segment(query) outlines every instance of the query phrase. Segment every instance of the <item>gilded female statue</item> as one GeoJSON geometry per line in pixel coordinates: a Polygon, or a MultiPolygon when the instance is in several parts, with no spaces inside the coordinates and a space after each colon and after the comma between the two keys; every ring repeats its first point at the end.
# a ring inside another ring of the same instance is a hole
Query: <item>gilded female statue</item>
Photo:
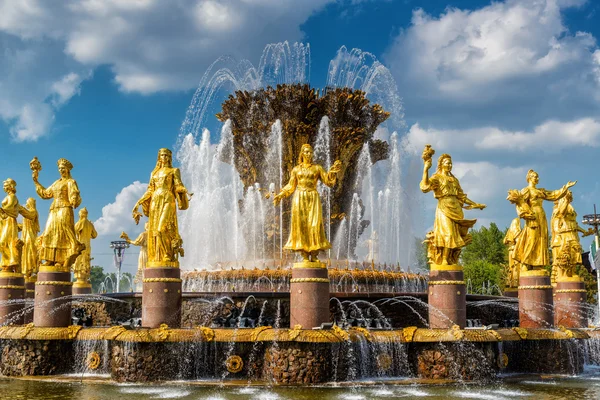
{"type": "Polygon", "coordinates": [[[177,207],[181,210],[186,210],[189,206],[189,200],[187,190],[182,182],[179,169],[172,166],[172,154],[169,149],[163,148],[158,151],[157,163],[151,175],[147,190],[134,206],[133,217],[137,225],[142,215],[138,210],[141,205],[144,215],[148,216],[147,242],[148,250],[148,267],[157,267],[162,266],[179,267],[178,257],[183,255],[182,239],[179,234],[177,219],[177,207]]]}
{"type": "Polygon", "coordinates": [[[462,247],[468,245],[471,240],[468,230],[476,223],[476,219],[464,219],[463,209],[484,209],[487,205],[474,202],[469,199],[462,189],[458,180],[452,173],[452,160],[449,154],[443,154],[439,157],[436,172],[430,177],[428,172],[432,165],[432,156],[435,152],[427,145],[423,153],[424,167],[422,180],[419,188],[425,193],[432,191],[438,202],[435,216],[433,236],[431,245],[436,249],[433,259],[435,265],[457,265],[462,247]]]}
{"type": "Polygon", "coordinates": [[[304,261],[318,262],[318,251],[329,249],[331,245],[325,235],[322,212],[322,206],[319,194],[317,190],[317,184],[319,180],[329,187],[335,186],[336,176],[341,170],[341,163],[338,159],[327,173],[322,166],[313,163],[313,148],[308,144],[304,144],[301,149],[298,165],[293,168],[289,182],[273,199],[274,205],[278,205],[281,200],[293,194],[291,212],[290,234],[284,249],[300,252],[304,261]]]}
{"type": "Polygon", "coordinates": [[[20,206],[16,194],[16,182],[9,178],[3,182],[3,189],[7,195],[2,201],[0,209],[0,244],[1,264],[3,272],[18,272],[20,261],[20,251],[23,244],[18,235],[18,227],[17,218],[19,214],[20,206]]]}
{"type": "Polygon", "coordinates": [[[38,272],[38,249],[36,244],[38,233],[40,232],[39,217],[36,208],[36,200],[33,198],[28,198],[24,208],[27,212],[27,214],[21,212],[24,217],[22,227],[22,240],[24,244],[22,252],[21,265],[21,270],[25,277],[29,279],[38,272]]]}
{"type": "Polygon", "coordinates": [[[523,269],[542,268],[549,264],[549,244],[548,225],[545,213],[543,207],[543,200],[554,201],[563,198],[567,193],[569,188],[573,186],[577,182],[569,182],[560,189],[553,191],[537,188],[539,180],[539,175],[534,170],[528,170],[527,177],[528,186],[521,190],[520,194],[526,207],[516,207],[520,217],[527,221],[517,241],[513,253],[513,258],[521,263],[523,269]]]}
{"type": "Polygon", "coordinates": [[[41,243],[41,248],[39,252],[39,259],[43,261],[43,266],[54,266],[61,269],[65,272],[69,270],[79,255],[84,250],[84,246],[78,240],[75,232],[74,211],[81,203],[80,193],[76,181],[72,178],[70,170],[74,167],[67,159],[62,158],[57,161],[60,178],[46,189],[38,182],[38,176],[41,166],[35,157],[30,164],[33,172],[32,177],[35,184],[37,194],[43,199],[53,199],[41,243]]]}
{"type": "Polygon", "coordinates": [[[79,212],[79,220],[75,225],[75,230],[79,241],[86,247],[76,261],[74,270],[74,276],[78,282],[88,284],[90,279],[92,257],[91,256],[91,240],[97,238],[97,232],[92,222],[88,218],[88,210],[84,207],[79,212]]]}
{"type": "Polygon", "coordinates": [[[140,250],[138,258],[138,268],[134,279],[134,283],[138,284],[142,282],[143,278],[144,270],[146,267],[148,259],[147,246],[147,237],[148,223],[146,223],[144,228],[145,230],[139,234],[135,240],[131,240],[125,231],[121,233],[120,237],[128,243],[132,245],[139,246],[140,250]]]}
{"type": "Polygon", "coordinates": [[[582,264],[581,248],[579,234],[582,233],[584,237],[593,234],[593,229],[585,230],[577,223],[577,214],[572,205],[573,197],[572,193],[569,189],[565,196],[556,202],[551,220],[552,226],[552,251],[553,261],[552,276],[553,278],[552,283],[556,283],[556,280],[566,275],[569,276],[573,274],[572,267],[570,271],[565,271],[561,262],[564,255],[568,256],[568,266],[574,267],[582,264]]]}

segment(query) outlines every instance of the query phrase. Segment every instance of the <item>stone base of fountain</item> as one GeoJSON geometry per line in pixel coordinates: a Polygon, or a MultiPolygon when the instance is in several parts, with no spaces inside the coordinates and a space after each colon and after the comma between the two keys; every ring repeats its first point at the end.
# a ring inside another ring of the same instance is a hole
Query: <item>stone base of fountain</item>
{"type": "Polygon", "coordinates": [[[294,263],[292,270],[292,278],[290,281],[290,327],[299,326],[308,329],[321,326],[321,324],[330,322],[330,311],[329,302],[330,300],[328,271],[326,265],[320,262],[306,262],[294,263]]]}
{"type": "Polygon", "coordinates": [[[554,291],[554,297],[555,326],[563,326],[569,328],[583,328],[587,327],[587,314],[585,309],[587,292],[585,288],[585,283],[577,276],[572,278],[564,278],[558,281],[554,291]]]}
{"type": "Polygon", "coordinates": [[[503,294],[505,297],[518,298],[518,288],[514,288],[512,287],[510,288],[505,288],[505,291],[504,289],[503,294]]]}
{"type": "Polygon", "coordinates": [[[458,265],[450,266],[437,266],[432,263],[429,281],[429,298],[428,302],[430,307],[429,314],[429,326],[432,328],[449,328],[455,324],[462,328],[466,327],[466,286],[462,269],[458,265]]]}
{"type": "Polygon", "coordinates": [[[330,330],[278,329],[263,327],[248,329],[214,329],[203,327],[192,329],[171,329],[165,326],[155,329],[126,329],[121,326],[102,328],[83,328],[76,326],[61,328],[38,328],[30,326],[0,327],[0,373],[5,376],[52,375],[70,373],[110,373],[112,379],[121,382],[144,382],[188,379],[251,380],[268,384],[317,384],[325,382],[352,381],[366,377],[407,376],[443,380],[478,380],[490,378],[499,372],[558,373],[580,373],[583,368],[583,341],[599,333],[591,330],[512,329],[485,330],[481,329],[426,329],[411,327],[399,330],[367,330],[362,328],[342,329],[336,326],[330,330]]]}
{"type": "Polygon", "coordinates": [[[18,301],[25,298],[25,286],[23,274],[3,271],[0,274],[0,325],[5,324],[10,324],[19,325],[23,324],[23,314],[20,312],[23,308],[23,303],[18,301]]]}
{"type": "Polygon", "coordinates": [[[180,277],[180,269],[175,267],[153,267],[145,269],[143,283],[142,308],[142,326],[149,328],[156,328],[163,324],[166,324],[173,327],[179,327],[181,319],[180,315],[181,305],[181,297],[182,281],[180,277]]]}
{"type": "Polygon", "coordinates": [[[519,325],[524,328],[547,328],[554,326],[553,303],[553,288],[552,288],[549,274],[544,270],[530,270],[521,272],[519,282],[519,325]]]}
{"type": "Polygon", "coordinates": [[[34,323],[36,327],[68,327],[71,323],[71,304],[72,286],[70,272],[39,271],[35,285],[35,298],[34,323]]]}

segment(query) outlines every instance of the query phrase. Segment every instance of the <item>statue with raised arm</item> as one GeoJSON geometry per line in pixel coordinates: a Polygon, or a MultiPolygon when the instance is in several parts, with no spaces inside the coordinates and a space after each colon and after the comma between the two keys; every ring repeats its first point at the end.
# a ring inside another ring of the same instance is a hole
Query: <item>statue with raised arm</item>
{"type": "Polygon", "coordinates": [[[423,151],[424,168],[422,179],[420,183],[420,189],[425,193],[432,191],[438,202],[435,216],[433,236],[431,244],[435,249],[433,260],[435,265],[457,265],[462,248],[471,243],[471,237],[468,230],[476,223],[476,219],[464,219],[463,209],[484,209],[487,205],[474,202],[469,199],[462,189],[458,180],[452,173],[452,160],[450,154],[443,154],[439,157],[436,172],[429,177],[429,170],[432,165],[432,157],[435,152],[428,144],[423,151]]]}
{"type": "Polygon", "coordinates": [[[543,200],[552,201],[558,200],[566,196],[569,188],[573,186],[577,182],[569,182],[560,189],[554,191],[538,188],[539,176],[537,172],[529,170],[527,174],[527,178],[528,186],[521,190],[519,194],[520,202],[521,206],[517,205],[517,212],[521,218],[526,221],[525,225],[516,243],[513,253],[513,258],[520,263],[522,270],[541,269],[550,264],[549,257],[549,242],[548,225],[545,213],[543,207],[543,200]]]}
{"type": "Polygon", "coordinates": [[[75,231],[80,242],[85,245],[85,248],[75,262],[74,275],[76,279],[75,286],[80,287],[91,287],[90,279],[91,267],[91,240],[97,238],[97,232],[92,222],[88,218],[88,210],[84,207],[79,212],[79,220],[75,225],[75,231]]]}
{"type": "Polygon", "coordinates": [[[47,270],[53,270],[61,272],[69,272],[76,259],[84,249],[84,245],[78,241],[75,231],[74,211],[81,203],[80,193],[76,182],[71,175],[72,164],[65,158],[59,159],[57,163],[60,178],[46,188],[39,183],[38,176],[42,166],[35,157],[30,163],[32,171],[32,176],[36,189],[36,193],[43,199],[52,199],[45,230],[42,236],[41,246],[39,257],[43,267],[47,270]]]}
{"type": "Polygon", "coordinates": [[[148,217],[147,241],[148,267],[179,267],[178,258],[184,255],[183,242],[178,232],[177,209],[186,210],[189,206],[189,199],[187,190],[182,182],[179,169],[172,166],[172,153],[169,149],[163,148],[158,151],[157,163],[151,174],[147,190],[134,206],[133,217],[137,225],[142,215],[138,209],[142,207],[143,215],[148,217]]]}
{"type": "Polygon", "coordinates": [[[301,253],[304,261],[318,262],[318,252],[331,248],[331,244],[326,238],[323,220],[322,206],[319,194],[317,190],[317,184],[319,180],[329,187],[335,186],[337,175],[341,169],[341,162],[337,160],[327,173],[322,166],[313,163],[313,149],[311,145],[305,143],[301,148],[298,165],[293,168],[289,182],[273,200],[274,205],[278,205],[281,200],[293,194],[291,212],[291,219],[289,239],[283,248],[301,253]]]}
{"type": "Polygon", "coordinates": [[[36,200],[33,198],[28,198],[25,205],[21,211],[21,213],[24,217],[22,225],[22,236],[23,246],[21,262],[21,270],[26,280],[31,282],[35,280],[35,277],[38,271],[39,265],[37,239],[40,231],[39,216],[36,207],[36,200]]]}
{"type": "Polygon", "coordinates": [[[562,279],[567,278],[577,277],[574,270],[577,266],[582,264],[582,250],[579,235],[581,233],[583,237],[588,236],[594,233],[592,228],[586,230],[580,226],[577,221],[577,214],[572,205],[573,196],[570,190],[560,200],[556,201],[551,221],[552,231],[552,283],[554,284],[562,279]]]}
{"type": "Polygon", "coordinates": [[[128,243],[132,245],[139,246],[140,250],[138,258],[138,268],[134,279],[134,283],[138,286],[142,282],[143,278],[143,272],[146,267],[148,259],[147,248],[147,237],[148,223],[146,223],[144,228],[145,230],[141,233],[138,236],[135,240],[131,240],[125,231],[121,233],[120,237],[128,243]]]}

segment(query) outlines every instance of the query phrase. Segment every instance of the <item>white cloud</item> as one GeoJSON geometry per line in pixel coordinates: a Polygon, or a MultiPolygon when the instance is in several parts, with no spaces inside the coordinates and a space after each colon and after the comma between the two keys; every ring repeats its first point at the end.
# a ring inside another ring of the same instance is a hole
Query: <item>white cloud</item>
{"type": "Polygon", "coordinates": [[[105,205],[102,209],[102,216],[95,221],[94,224],[99,235],[117,235],[124,231],[129,233],[133,231],[139,231],[140,229],[135,227],[135,223],[131,213],[135,204],[144,193],[147,187],[147,183],[142,183],[136,181],[121,190],[116,196],[115,202],[105,205]]]}
{"type": "Polygon", "coordinates": [[[207,67],[225,52],[239,58],[251,58],[257,62],[265,43],[301,40],[303,35],[299,27],[313,13],[334,0],[277,1],[269,0],[181,0],[176,2],[152,0],[24,0],[20,1],[0,0],[0,102],[0,118],[9,124],[16,140],[35,140],[49,131],[56,110],[79,92],[81,81],[90,76],[90,72],[99,65],[109,65],[113,70],[116,82],[122,91],[148,94],[168,90],[187,90],[196,87],[207,67]],[[44,109],[39,115],[25,113],[32,109],[44,109]]]}
{"type": "Polygon", "coordinates": [[[508,0],[504,2],[493,2],[487,6],[474,10],[447,9],[438,16],[433,16],[420,9],[414,11],[411,25],[397,36],[384,57],[403,92],[407,111],[423,115],[434,113],[432,119],[460,122],[463,127],[481,125],[483,121],[494,121],[494,125],[517,126],[525,121],[529,126],[553,118],[562,120],[600,114],[600,58],[595,37],[587,32],[570,32],[564,21],[564,8],[583,5],[582,1],[532,0],[508,0]]]}
{"type": "Polygon", "coordinates": [[[502,151],[513,150],[530,154],[532,150],[540,154],[555,153],[567,148],[580,148],[585,146],[596,147],[600,144],[600,120],[589,118],[584,118],[566,122],[554,121],[547,121],[537,126],[531,132],[503,130],[496,127],[484,127],[461,130],[457,129],[448,129],[422,128],[418,123],[413,125],[404,139],[407,149],[418,154],[423,148],[425,144],[431,144],[434,148],[446,152],[458,151],[463,152],[482,151],[502,151]]]}
{"type": "Polygon", "coordinates": [[[476,202],[489,202],[490,200],[505,199],[507,190],[518,185],[524,186],[527,168],[523,167],[502,167],[486,161],[472,162],[459,162],[453,161],[453,172],[460,182],[461,186],[470,199],[476,202]]]}

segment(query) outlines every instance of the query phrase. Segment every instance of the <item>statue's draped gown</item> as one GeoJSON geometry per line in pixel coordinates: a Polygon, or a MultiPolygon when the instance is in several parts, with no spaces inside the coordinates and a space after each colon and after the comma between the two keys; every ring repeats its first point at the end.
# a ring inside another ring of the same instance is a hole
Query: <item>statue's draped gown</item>
{"type": "Polygon", "coordinates": [[[179,203],[180,210],[187,208],[187,204],[181,204],[187,200],[184,192],[181,196],[177,195],[178,190],[185,190],[180,175],[179,168],[162,167],[153,172],[146,192],[140,201],[145,215],[149,216],[147,235],[147,243],[148,261],[154,262],[175,261],[177,256],[173,252],[172,242],[181,240],[178,231],[176,198],[179,203]]]}
{"type": "Polygon", "coordinates": [[[77,239],[74,227],[74,209],[78,207],[81,203],[81,199],[79,190],[76,181],[71,178],[60,178],[54,182],[51,186],[45,189],[40,185],[36,185],[36,192],[43,199],[53,199],[49,212],[47,222],[42,241],[42,246],[39,259],[58,263],[65,266],[65,263],[72,263],[76,257],[82,250],[83,246],[77,239]]]}
{"type": "Polygon", "coordinates": [[[3,212],[0,216],[0,241],[1,263],[2,267],[5,268],[19,264],[19,256],[17,247],[18,235],[18,226],[17,219],[19,212],[19,207],[18,200],[15,194],[11,193],[2,200],[2,208],[3,212]]]}
{"type": "Polygon", "coordinates": [[[560,199],[567,193],[568,189],[566,185],[560,189],[553,191],[549,191],[541,188],[527,187],[521,190],[521,194],[535,216],[535,224],[525,224],[525,227],[518,239],[513,254],[514,259],[525,265],[534,266],[544,266],[549,265],[549,244],[548,225],[546,215],[543,208],[543,201],[546,200],[552,201],[560,199]]]}
{"type": "Polygon", "coordinates": [[[322,166],[314,164],[306,165],[300,164],[293,168],[289,182],[281,191],[286,197],[293,193],[291,212],[290,235],[283,249],[298,251],[313,252],[332,248],[326,237],[323,221],[322,205],[317,189],[317,183],[319,179],[326,185],[332,187],[336,181],[336,173],[326,173],[322,166]]]}
{"type": "Polygon", "coordinates": [[[22,239],[24,244],[22,250],[21,271],[26,277],[30,277],[33,273],[37,272],[38,266],[38,253],[36,245],[37,236],[40,229],[38,212],[34,209],[24,208],[29,212],[27,216],[21,212],[24,216],[22,227],[22,239]]]}
{"type": "Polygon", "coordinates": [[[421,184],[422,191],[426,192],[433,191],[435,197],[438,201],[434,223],[434,240],[433,244],[437,247],[453,249],[465,247],[465,239],[468,234],[468,230],[476,223],[476,219],[464,219],[463,206],[467,197],[460,185],[458,179],[451,175],[446,175],[437,172],[429,178],[429,184],[425,185],[421,184]]]}

